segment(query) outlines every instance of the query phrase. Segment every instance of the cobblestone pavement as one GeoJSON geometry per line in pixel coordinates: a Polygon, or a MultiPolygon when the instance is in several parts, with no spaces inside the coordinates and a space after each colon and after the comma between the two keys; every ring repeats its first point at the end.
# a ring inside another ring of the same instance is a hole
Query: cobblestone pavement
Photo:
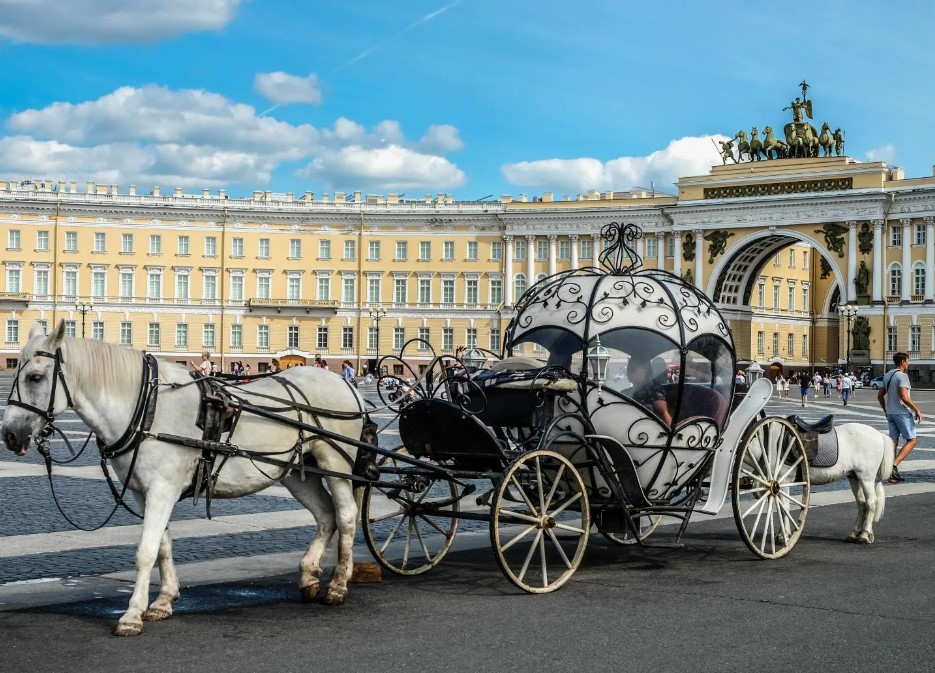
{"type": "MultiPolygon", "coordinates": [[[[33,449],[25,458],[17,458],[5,450],[0,453],[0,497],[6,506],[0,525],[0,584],[55,578],[98,575],[133,569],[138,520],[125,511],[118,511],[106,528],[96,533],[75,532],[56,509],[41,459],[33,449]]],[[[206,521],[203,501],[195,505],[188,501],[177,504],[172,523],[175,559],[181,563],[304,550],[313,532],[313,518],[280,487],[274,487],[258,495],[227,501],[216,500],[212,507],[213,521],[206,521]]],[[[92,441],[85,452],[66,466],[55,466],[54,489],[62,508],[80,525],[90,527],[105,519],[114,503],[99,466],[99,457],[92,441]]],[[[780,416],[798,412],[812,420],[825,413],[835,413],[837,422],[858,421],[885,430],[885,422],[873,391],[860,390],[846,408],[835,398],[815,400],[804,410],[797,399],[771,400],[766,412],[780,416]]],[[[935,489],[935,423],[927,419],[920,428],[919,447],[900,469],[916,492],[935,489]]],[[[73,443],[80,447],[88,431],[72,412],[62,415],[59,424],[73,443]]],[[[393,415],[385,411],[375,414],[375,421],[386,426],[381,433],[381,446],[392,447],[400,443],[393,415]]],[[[935,417],[935,391],[918,391],[913,396],[930,418],[935,417]]],[[[4,410],[12,379],[11,374],[3,371],[0,375],[0,411],[4,410]]],[[[62,441],[53,444],[53,455],[61,461],[70,458],[62,441]]],[[[816,492],[848,489],[846,481],[815,488],[816,492]]],[[[486,530],[484,522],[461,522],[462,530],[486,530]]],[[[372,386],[362,389],[366,397],[377,401],[376,392],[372,386]]],[[[888,488],[893,495],[908,491],[901,486],[888,488]]]]}

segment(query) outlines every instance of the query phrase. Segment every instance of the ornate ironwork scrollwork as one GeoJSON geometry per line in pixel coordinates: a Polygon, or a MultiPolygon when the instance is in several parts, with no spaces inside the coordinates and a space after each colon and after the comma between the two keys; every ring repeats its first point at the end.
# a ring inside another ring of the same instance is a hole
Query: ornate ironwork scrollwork
{"type": "Polygon", "coordinates": [[[635,224],[621,224],[617,222],[612,222],[602,227],[600,235],[607,245],[599,254],[599,263],[609,272],[616,275],[632,272],[642,266],[642,260],[636,251],[634,242],[642,236],[642,229],[635,224]]]}

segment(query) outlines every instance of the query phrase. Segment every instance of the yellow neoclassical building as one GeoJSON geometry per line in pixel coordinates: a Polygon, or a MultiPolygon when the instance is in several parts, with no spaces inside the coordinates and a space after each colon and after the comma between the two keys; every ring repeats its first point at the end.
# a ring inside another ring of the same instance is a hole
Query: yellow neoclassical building
{"type": "MultiPolygon", "coordinates": [[[[882,163],[832,157],[775,160],[715,167],[707,175],[683,177],[675,195],[634,192],[593,192],[571,196],[502,197],[496,201],[460,202],[443,193],[413,202],[393,195],[256,193],[246,198],[230,198],[225,192],[192,194],[92,184],[0,181],[0,245],[4,244],[0,313],[4,334],[0,370],[13,368],[32,323],[65,321],[69,332],[151,351],[166,359],[187,362],[206,350],[226,371],[235,360],[262,372],[275,358],[288,363],[320,355],[334,369],[347,358],[359,369],[417,337],[441,353],[472,344],[498,352],[518,295],[538,279],[561,270],[597,264],[601,227],[611,221],[634,222],[645,231],[636,248],[646,266],[666,269],[696,284],[717,301],[731,324],[739,359],[788,370],[849,364],[883,369],[894,349],[911,353],[918,382],[932,383],[935,339],[935,177],[910,179],[882,163]],[[850,339],[838,309],[845,305],[855,309],[850,339]]],[[[406,355],[415,366],[427,364],[432,352],[416,345],[406,355]]]]}

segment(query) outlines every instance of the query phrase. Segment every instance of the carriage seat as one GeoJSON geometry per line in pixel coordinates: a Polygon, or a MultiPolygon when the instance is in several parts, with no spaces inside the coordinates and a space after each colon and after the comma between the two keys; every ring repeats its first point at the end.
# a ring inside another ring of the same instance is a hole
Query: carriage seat
{"type": "MultiPolygon", "coordinates": [[[[683,383],[681,405],[679,409],[679,416],[675,420],[676,425],[687,420],[695,418],[712,418],[720,428],[726,419],[729,408],[728,400],[723,394],[708,386],[696,383],[683,383]]],[[[666,384],[664,388],[666,399],[669,409],[674,411],[678,404],[679,384],[666,384]]]]}
{"type": "Polygon", "coordinates": [[[787,420],[791,422],[800,432],[814,432],[820,434],[828,433],[832,429],[833,423],[833,414],[829,414],[813,422],[807,421],[801,418],[797,415],[793,415],[787,416],[787,420]]]}
{"type": "Polygon", "coordinates": [[[513,371],[523,371],[537,369],[541,369],[546,365],[543,361],[535,358],[522,356],[509,356],[492,364],[489,370],[494,372],[513,371]]]}

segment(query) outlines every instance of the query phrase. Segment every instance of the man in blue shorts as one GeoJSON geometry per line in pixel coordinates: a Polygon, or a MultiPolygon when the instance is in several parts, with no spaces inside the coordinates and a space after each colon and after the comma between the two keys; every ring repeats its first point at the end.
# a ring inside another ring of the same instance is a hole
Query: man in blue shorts
{"type": "Polygon", "coordinates": [[[906,441],[895,457],[889,483],[896,483],[904,481],[898,470],[898,465],[909,455],[916,443],[916,424],[922,421],[922,413],[910,398],[910,380],[906,373],[909,367],[908,353],[896,352],[893,357],[895,367],[884,376],[882,386],[878,392],[878,400],[886,415],[889,428],[889,435],[893,440],[895,450],[901,435],[906,441]]]}

